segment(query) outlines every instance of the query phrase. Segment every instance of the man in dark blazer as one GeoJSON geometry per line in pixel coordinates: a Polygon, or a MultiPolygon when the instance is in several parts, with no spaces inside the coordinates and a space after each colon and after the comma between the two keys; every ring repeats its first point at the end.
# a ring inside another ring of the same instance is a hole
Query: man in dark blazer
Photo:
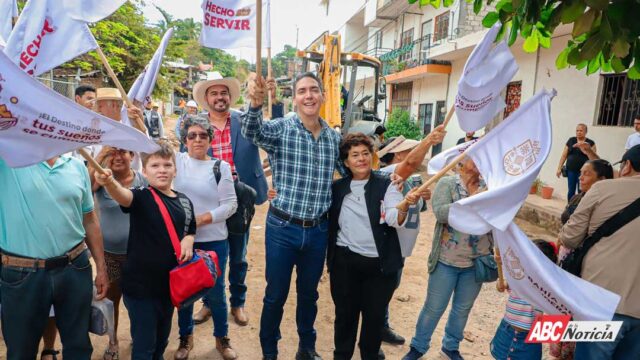
{"type": "MultiPolygon", "coordinates": [[[[236,103],[240,95],[240,82],[234,78],[224,78],[217,72],[212,72],[208,79],[195,84],[193,92],[194,99],[208,114],[209,121],[214,126],[214,137],[212,143],[211,155],[228,162],[240,180],[254,189],[257,194],[256,205],[266,202],[268,186],[263,170],[257,146],[242,136],[240,121],[241,112],[230,109],[231,105],[236,103]]],[[[229,253],[230,268],[229,275],[231,312],[236,323],[244,327],[248,322],[248,318],[244,311],[244,306],[246,291],[245,279],[248,265],[246,259],[246,249],[249,233],[242,235],[229,234],[230,255],[229,253]]],[[[211,315],[206,307],[193,317],[197,324],[204,321],[211,315]]]]}

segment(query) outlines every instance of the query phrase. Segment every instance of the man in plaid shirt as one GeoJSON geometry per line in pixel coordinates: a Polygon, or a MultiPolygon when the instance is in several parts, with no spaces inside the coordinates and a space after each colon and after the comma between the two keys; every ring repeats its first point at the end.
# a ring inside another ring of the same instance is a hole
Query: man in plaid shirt
{"type": "MultiPolygon", "coordinates": [[[[316,360],[321,359],[315,350],[316,333],[314,327],[317,310],[316,302],[318,298],[317,286],[323,271],[328,237],[327,212],[331,203],[331,186],[335,169],[344,175],[345,171],[339,157],[340,134],[331,129],[319,115],[320,107],[324,100],[321,81],[313,73],[304,73],[297,77],[294,84],[294,97],[297,113],[291,117],[262,122],[262,107],[266,84],[262,78],[253,78],[249,84],[249,96],[251,100],[251,107],[242,119],[242,135],[269,153],[273,176],[273,183],[278,195],[271,203],[266,223],[266,287],[260,327],[260,338],[264,359],[277,359],[277,342],[280,338],[279,328],[283,313],[283,307],[287,299],[293,267],[297,266],[297,306],[296,319],[300,340],[296,360],[316,360]]],[[[268,86],[274,86],[271,79],[268,86]]]]}

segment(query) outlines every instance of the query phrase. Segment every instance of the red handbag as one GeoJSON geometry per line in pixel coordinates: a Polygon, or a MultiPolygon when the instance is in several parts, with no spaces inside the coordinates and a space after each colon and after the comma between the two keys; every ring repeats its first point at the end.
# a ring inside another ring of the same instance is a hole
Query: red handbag
{"type": "Polygon", "coordinates": [[[206,294],[214,286],[220,271],[218,258],[216,253],[212,251],[195,250],[193,257],[190,261],[184,262],[180,262],[181,251],[180,242],[171,218],[167,208],[153,188],[149,187],[154,199],[158,206],[162,216],[172,243],[179,265],[170,271],[170,275],[169,279],[171,300],[174,306],[178,308],[182,308],[192,304],[206,294]]]}

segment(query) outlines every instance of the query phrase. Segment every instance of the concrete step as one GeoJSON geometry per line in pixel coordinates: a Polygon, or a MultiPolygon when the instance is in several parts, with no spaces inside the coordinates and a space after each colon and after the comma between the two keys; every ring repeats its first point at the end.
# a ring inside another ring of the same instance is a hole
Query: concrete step
{"type": "Polygon", "coordinates": [[[517,217],[547,229],[549,232],[557,234],[562,226],[560,218],[566,206],[566,201],[558,198],[544,199],[537,195],[531,195],[530,193],[517,215],[517,217]]]}

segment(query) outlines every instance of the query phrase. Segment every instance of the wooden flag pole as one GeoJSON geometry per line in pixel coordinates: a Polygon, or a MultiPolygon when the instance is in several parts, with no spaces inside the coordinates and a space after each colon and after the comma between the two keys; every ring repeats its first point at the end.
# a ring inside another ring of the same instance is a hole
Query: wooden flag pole
{"type": "MultiPolygon", "coordinates": [[[[271,55],[271,47],[267,48],[267,77],[269,80],[272,76],[271,55]]],[[[270,89],[268,92],[268,98],[267,119],[271,119],[273,114],[272,113],[272,92],[270,89]]]]}
{"type": "MultiPolygon", "coordinates": [[[[97,46],[96,50],[107,72],[114,83],[120,92],[123,100],[128,108],[131,108],[133,105],[128,96],[126,92],[119,81],[115,73],[109,64],[107,59],[100,46],[97,46]]],[[[134,127],[140,131],[146,134],[146,128],[144,124],[139,118],[136,118],[134,122],[134,127]]]]}
{"type": "Polygon", "coordinates": [[[262,47],[262,0],[256,0],[256,74],[259,79],[262,75],[261,53],[262,47]]]}
{"type": "Polygon", "coordinates": [[[443,123],[444,130],[447,127],[455,112],[455,106],[452,106],[449,110],[443,123]]]}
{"type": "Polygon", "coordinates": [[[83,158],[85,158],[91,167],[93,167],[95,171],[103,175],[107,175],[104,169],[89,153],[88,154],[84,148],[77,149],[77,151],[83,158]]]}
{"type": "MultiPolygon", "coordinates": [[[[442,169],[436,174],[430,178],[422,185],[418,188],[417,192],[423,191],[436,182],[445,175],[449,171],[456,167],[458,163],[462,161],[466,157],[466,153],[462,153],[454,159],[446,166],[442,169]]],[[[405,197],[395,208],[401,208],[409,204],[408,203],[405,197]]]]}
{"type": "Polygon", "coordinates": [[[497,244],[494,244],[494,257],[497,263],[498,277],[496,285],[496,289],[500,292],[504,292],[506,289],[506,285],[504,280],[504,276],[502,266],[502,262],[499,248],[498,248],[497,244]]]}

